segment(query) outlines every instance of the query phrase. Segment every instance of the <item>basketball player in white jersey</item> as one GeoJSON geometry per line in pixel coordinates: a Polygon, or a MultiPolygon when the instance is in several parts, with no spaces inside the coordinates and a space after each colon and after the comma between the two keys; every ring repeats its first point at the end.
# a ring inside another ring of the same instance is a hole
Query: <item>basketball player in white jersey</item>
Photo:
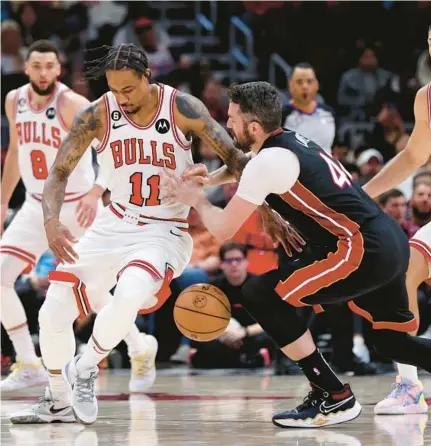
{"type": "MultiPolygon", "coordinates": [[[[160,173],[166,168],[181,174],[192,165],[191,135],[198,136],[215,149],[235,175],[239,176],[248,158],[234,147],[232,141],[222,127],[212,119],[206,107],[197,99],[187,94],[183,94],[168,86],[151,83],[147,57],[141,49],[130,43],[108,48],[106,56],[92,63],[86,74],[93,77],[106,75],[110,91],[77,115],[69,134],[63,142],[45,184],[42,198],[46,233],[50,248],[64,263],[50,274],[51,285],[39,314],[40,338],[43,361],[56,380],[50,381],[50,391],[40,403],[11,416],[12,423],[31,423],[54,420],[92,423],[97,419],[98,408],[93,386],[98,372],[97,365],[126,334],[139,311],[151,311],[160,307],[169,295],[169,281],[182,273],[189,261],[193,242],[188,232],[187,216],[190,207],[180,204],[167,204],[160,200],[159,189],[160,173]],[[69,178],[93,139],[102,141],[97,151],[101,168],[109,173],[112,204],[98,215],[94,224],[74,248],[70,242],[69,232],[60,215],[69,178]],[[117,285],[113,297],[97,316],[91,338],[82,355],[74,357],[72,323],[78,316],[91,310],[96,290],[103,284],[117,285]]],[[[271,234],[291,238],[285,231],[285,226],[270,212],[271,234]]]]}
{"type": "MultiPolygon", "coordinates": [[[[414,102],[415,125],[406,148],[385,166],[382,171],[364,186],[364,190],[372,197],[377,197],[383,193],[397,186],[427,162],[431,155],[431,82],[418,91],[414,102]]],[[[398,364],[398,377],[391,393],[375,406],[375,414],[400,414],[423,413],[429,410],[424,398],[422,383],[418,379],[417,368],[410,365],[398,364]]],[[[428,223],[417,232],[410,241],[410,261],[406,279],[410,309],[419,321],[417,290],[421,283],[431,278],[431,223],[428,223]]],[[[429,51],[431,57],[431,25],[428,31],[428,39],[429,51]]],[[[416,332],[410,334],[416,335],[416,332]]]]}
{"type": "MultiPolygon", "coordinates": [[[[82,106],[87,106],[89,101],[57,81],[60,71],[57,48],[48,41],[36,41],[29,49],[26,70],[30,83],[8,93],[5,106],[9,122],[10,144],[5,163],[1,187],[1,226],[2,230],[10,198],[21,176],[26,189],[26,200],[14,219],[3,235],[0,246],[1,276],[1,319],[16,351],[17,361],[11,373],[1,384],[1,391],[11,391],[30,386],[48,384],[48,375],[38,358],[28,329],[26,315],[21,302],[14,289],[15,280],[24,271],[29,271],[48,248],[48,242],[44,231],[41,199],[44,184],[62,141],[69,133],[73,118],[82,106]]],[[[81,237],[94,220],[98,207],[102,208],[100,199],[106,187],[105,180],[99,177],[96,183],[91,151],[87,150],[69,179],[61,216],[70,229],[69,240],[81,237]]],[[[133,391],[144,391],[155,379],[154,361],[157,349],[157,341],[151,336],[141,335],[134,324],[126,339],[132,359],[132,377],[129,388],[133,391]]],[[[108,285],[100,288],[94,308],[98,309],[111,298],[108,285]]]]}

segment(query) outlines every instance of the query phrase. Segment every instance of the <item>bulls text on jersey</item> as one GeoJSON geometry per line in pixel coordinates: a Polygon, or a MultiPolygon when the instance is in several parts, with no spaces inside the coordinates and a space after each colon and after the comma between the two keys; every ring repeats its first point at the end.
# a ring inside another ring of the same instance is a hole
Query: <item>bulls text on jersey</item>
{"type": "Polygon", "coordinates": [[[20,122],[16,123],[17,134],[20,145],[33,143],[38,144],[42,144],[49,147],[59,148],[61,143],[61,132],[59,128],[43,122],[33,121],[29,121],[27,122],[20,122]]]}

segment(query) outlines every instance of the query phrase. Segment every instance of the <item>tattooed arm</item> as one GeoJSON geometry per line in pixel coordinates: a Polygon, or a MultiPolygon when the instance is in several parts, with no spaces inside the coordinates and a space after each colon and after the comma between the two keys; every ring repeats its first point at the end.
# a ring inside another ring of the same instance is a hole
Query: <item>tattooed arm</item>
{"type": "Polygon", "coordinates": [[[50,170],[44,186],[42,201],[45,228],[50,248],[61,262],[73,262],[72,256],[76,256],[69,242],[75,242],[74,238],[68,229],[60,223],[59,216],[64,199],[66,186],[69,176],[94,138],[103,139],[105,123],[103,122],[104,110],[103,101],[90,104],[76,115],[69,133],[62,143],[60,147],[53,165],[50,170]]]}
{"type": "Polygon", "coordinates": [[[243,170],[249,159],[243,152],[235,147],[232,140],[224,128],[216,121],[211,116],[205,105],[198,99],[188,94],[178,92],[175,99],[175,119],[183,133],[186,135],[191,134],[197,136],[213,149],[226,165],[229,171],[237,179],[239,179],[243,170]]]}

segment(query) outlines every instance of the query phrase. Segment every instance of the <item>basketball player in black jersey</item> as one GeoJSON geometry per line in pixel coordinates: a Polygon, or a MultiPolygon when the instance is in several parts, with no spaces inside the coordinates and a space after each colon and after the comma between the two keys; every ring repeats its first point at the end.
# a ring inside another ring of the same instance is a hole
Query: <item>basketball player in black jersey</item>
{"type": "Polygon", "coordinates": [[[409,256],[408,240],[398,224],[390,218],[358,187],[340,164],[313,142],[294,132],[281,129],[281,99],[276,89],[266,82],[255,82],[230,87],[229,126],[238,147],[251,150],[252,157],[242,173],[237,193],[224,210],[212,206],[205,197],[200,181],[213,185],[234,180],[224,168],[207,178],[205,170],[199,167],[191,169],[190,176],[194,175],[194,181],[186,181],[168,173],[163,177],[163,198],[191,205],[198,211],[210,232],[221,240],[230,238],[255,209],[265,201],[284,218],[296,226],[307,243],[307,248],[293,261],[281,261],[278,269],[249,280],[244,286],[242,294],[243,304],[255,319],[278,344],[284,353],[297,363],[311,383],[311,392],[296,409],[276,414],[272,420],[280,427],[320,427],[352,420],[360,414],[361,408],[348,385],[340,382],[317,349],[305,324],[297,315],[297,307],[312,306],[318,311],[324,311],[326,305],[346,301],[351,309],[372,323],[374,345],[384,356],[403,363],[418,365],[431,373],[431,341],[410,336],[417,322],[409,310],[405,279],[409,256]]]}

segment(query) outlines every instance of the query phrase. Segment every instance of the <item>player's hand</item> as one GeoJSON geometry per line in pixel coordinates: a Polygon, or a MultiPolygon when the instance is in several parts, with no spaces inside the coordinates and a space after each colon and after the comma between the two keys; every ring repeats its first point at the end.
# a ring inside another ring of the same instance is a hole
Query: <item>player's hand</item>
{"type": "Polygon", "coordinates": [[[8,204],[1,204],[1,208],[0,225],[0,233],[2,234],[4,230],[4,225],[7,217],[8,211],[8,204]]]}
{"type": "Polygon", "coordinates": [[[183,172],[180,178],[184,180],[190,180],[194,181],[199,184],[206,185],[209,183],[208,171],[206,166],[203,164],[194,164],[194,165],[187,167],[183,172]]]}
{"type": "Polygon", "coordinates": [[[45,224],[46,237],[47,236],[49,247],[60,263],[74,263],[78,256],[73,248],[72,244],[77,242],[77,241],[68,228],[59,221],[60,220],[52,219],[45,224]]]}
{"type": "Polygon", "coordinates": [[[261,206],[259,209],[262,219],[264,231],[270,236],[274,243],[278,241],[282,244],[286,253],[290,258],[292,255],[291,246],[298,252],[302,252],[302,248],[306,243],[296,230],[277,213],[273,211],[267,206],[261,206]]]}
{"type": "Polygon", "coordinates": [[[79,201],[76,209],[77,217],[78,222],[81,227],[88,228],[93,223],[95,218],[97,214],[99,199],[100,199],[98,195],[90,191],[79,201]]]}
{"type": "Polygon", "coordinates": [[[173,203],[180,203],[194,207],[201,197],[205,195],[203,189],[202,185],[190,180],[185,180],[179,177],[173,172],[167,169],[166,169],[161,172],[160,191],[162,200],[173,203]]]}
{"type": "Polygon", "coordinates": [[[243,344],[243,340],[246,336],[246,331],[245,327],[238,327],[236,328],[227,328],[225,332],[222,334],[221,338],[222,338],[221,342],[231,347],[236,349],[240,348],[243,344]]]}

